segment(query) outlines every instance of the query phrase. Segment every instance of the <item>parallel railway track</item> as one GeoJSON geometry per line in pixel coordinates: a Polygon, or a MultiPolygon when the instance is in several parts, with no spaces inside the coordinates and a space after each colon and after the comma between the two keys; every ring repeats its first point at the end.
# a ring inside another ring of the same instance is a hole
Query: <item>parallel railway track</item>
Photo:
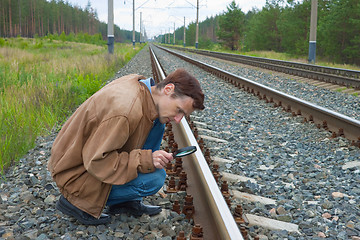
{"type": "Polygon", "coordinates": [[[353,144],[359,146],[360,142],[360,121],[357,120],[344,115],[297,98],[250,80],[223,70],[190,58],[182,54],[180,54],[165,48],[159,47],[164,50],[211,73],[233,84],[238,87],[243,89],[256,95],[267,102],[273,102],[275,107],[283,107],[286,111],[291,112],[295,115],[301,115],[304,117],[304,121],[313,122],[320,128],[321,127],[333,133],[333,137],[342,136],[347,138],[353,142],[353,144]]]}
{"type": "MultiPolygon", "coordinates": [[[[300,63],[278,60],[263,58],[242,55],[209,51],[205,50],[186,49],[186,51],[207,56],[221,59],[244,64],[258,67],[293,75],[317,80],[321,81],[340,85],[357,89],[360,89],[360,71],[336,68],[326,67],[300,63]]],[[[179,50],[184,50],[184,48],[176,47],[170,47],[179,50]]]]}

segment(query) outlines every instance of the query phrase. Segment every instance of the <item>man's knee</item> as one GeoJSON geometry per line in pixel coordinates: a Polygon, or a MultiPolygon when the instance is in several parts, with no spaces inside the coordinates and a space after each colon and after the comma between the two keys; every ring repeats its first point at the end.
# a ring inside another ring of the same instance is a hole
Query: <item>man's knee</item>
{"type": "Polygon", "coordinates": [[[159,190],[162,187],[165,181],[166,175],[166,173],[164,169],[158,169],[153,173],[157,176],[154,179],[154,185],[158,186],[159,190]]]}

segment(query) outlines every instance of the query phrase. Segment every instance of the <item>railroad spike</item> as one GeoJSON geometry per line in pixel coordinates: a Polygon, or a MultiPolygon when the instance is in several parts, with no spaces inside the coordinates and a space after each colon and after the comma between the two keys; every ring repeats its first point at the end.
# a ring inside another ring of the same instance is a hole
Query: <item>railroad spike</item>
{"type": "Polygon", "coordinates": [[[174,152],[176,152],[178,149],[178,145],[175,141],[172,145],[171,151],[174,152]]]}
{"type": "Polygon", "coordinates": [[[244,240],[248,240],[248,233],[245,227],[240,227],[240,231],[244,239],[244,240]]]}
{"type": "Polygon", "coordinates": [[[175,180],[174,176],[171,176],[170,180],[169,181],[168,186],[166,190],[167,193],[175,193],[177,192],[175,180]]]}
{"type": "Polygon", "coordinates": [[[345,137],[344,130],[343,128],[339,128],[338,132],[338,136],[345,137]]]}
{"type": "Polygon", "coordinates": [[[177,236],[176,240],[186,240],[185,236],[185,232],[184,231],[180,231],[178,236],[177,236]]]}
{"type": "Polygon", "coordinates": [[[337,137],[338,135],[337,136],[336,132],[332,132],[332,136],[330,138],[332,139],[337,137]]]}
{"type": "Polygon", "coordinates": [[[182,171],[179,175],[180,179],[179,177],[179,181],[177,186],[177,190],[180,191],[186,191],[187,185],[187,175],[185,171],[182,171]]]}
{"type": "Polygon", "coordinates": [[[327,122],[325,119],[322,124],[322,127],[327,130],[329,130],[327,123],[327,122]]]}
{"type": "Polygon", "coordinates": [[[167,175],[173,175],[176,173],[173,171],[173,167],[174,167],[172,163],[170,162],[166,165],[166,169],[165,170],[167,175]]]}
{"type": "Polygon", "coordinates": [[[203,240],[203,232],[202,227],[198,224],[196,224],[192,229],[192,233],[190,237],[190,240],[203,240]]]}
{"type": "Polygon", "coordinates": [[[186,219],[188,219],[188,220],[192,218],[195,212],[195,209],[193,203],[193,197],[190,195],[186,195],[185,200],[184,206],[183,207],[182,212],[184,215],[185,213],[186,219]]]}
{"type": "Polygon", "coordinates": [[[178,200],[175,200],[174,204],[173,205],[172,211],[177,212],[179,215],[181,212],[180,205],[178,200]]]}
{"type": "Polygon", "coordinates": [[[359,136],[357,141],[353,140],[351,144],[353,146],[355,146],[360,147],[360,138],[359,136]]]}
{"type": "Polygon", "coordinates": [[[226,202],[229,209],[231,209],[231,196],[229,195],[225,195],[224,198],[225,198],[225,202],[226,202]]]}
{"type": "Polygon", "coordinates": [[[314,123],[313,116],[311,115],[310,114],[309,119],[308,121],[312,123],[314,123]]]}
{"type": "Polygon", "coordinates": [[[235,221],[238,225],[245,224],[246,222],[243,217],[243,209],[241,205],[239,203],[235,208],[233,215],[235,220],[235,221]]]}
{"type": "Polygon", "coordinates": [[[226,180],[224,180],[221,185],[221,192],[224,197],[231,197],[231,195],[229,191],[228,184],[226,180]]]}
{"type": "Polygon", "coordinates": [[[176,176],[180,176],[179,175],[182,171],[183,170],[182,165],[182,159],[180,158],[176,158],[175,161],[173,172],[174,172],[176,176]]]}

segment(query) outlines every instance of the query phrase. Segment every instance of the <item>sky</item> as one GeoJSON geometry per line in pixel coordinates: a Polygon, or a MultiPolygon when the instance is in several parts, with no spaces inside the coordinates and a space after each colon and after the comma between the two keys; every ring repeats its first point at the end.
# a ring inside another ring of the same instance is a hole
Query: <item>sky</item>
{"type": "MultiPolygon", "coordinates": [[[[176,29],[184,25],[184,16],[185,18],[185,26],[192,22],[196,22],[196,10],[197,0],[135,0],[135,30],[140,32],[140,11],[142,14],[142,25],[145,30],[148,37],[151,38],[158,35],[174,31],[174,23],[176,29]]],[[[131,30],[133,29],[133,0],[113,0],[114,8],[114,23],[122,29],[131,30]]],[[[208,17],[215,16],[227,11],[227,7],[233,0],[199,0],[199,22],[204,20],[208,17]]],[[[106,23],[108,22],[108,0],[66,0],[72,5],[81,7],[83,10],[90,1],[91,7],[96,10],[99,20],[106,23]]],[[[235,0],[236,4],[240,7],[243,12],[246,13],[253,8],[257,8],[261,10],[267,0],[235,0]]]]}

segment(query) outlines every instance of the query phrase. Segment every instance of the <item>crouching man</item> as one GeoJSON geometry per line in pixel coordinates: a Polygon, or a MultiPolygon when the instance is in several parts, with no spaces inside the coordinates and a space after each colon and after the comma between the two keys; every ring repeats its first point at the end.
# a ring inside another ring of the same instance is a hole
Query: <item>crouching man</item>
{"type": "Polygon", "coordinates": [[[74,217],[81,223],[87,225],[107,224],[111,220],[110,215],[103,213],[105,206],[109,206],[108,214],[129,213],[138,217],[143,214],[154,215],[161,212],[161,207],[142,204],[142,198],[154,194],[163,186],[166,175],[164,168],[173,159],[172,154],[159,149],[163,135],[165,123],[172,122],[179,123],[184,116],[189,115],[195,110],[203,110],[204,95],[197,79],[183,69],[178,69],[172,73],[163,81],[155,85],[152,78],[146,79],[142,76],[133,74],[122,77],[106,85],[83,103],[65,123],[54,141],[48,168],[61,193],[56,206],[62,213],[74,217]]]}

